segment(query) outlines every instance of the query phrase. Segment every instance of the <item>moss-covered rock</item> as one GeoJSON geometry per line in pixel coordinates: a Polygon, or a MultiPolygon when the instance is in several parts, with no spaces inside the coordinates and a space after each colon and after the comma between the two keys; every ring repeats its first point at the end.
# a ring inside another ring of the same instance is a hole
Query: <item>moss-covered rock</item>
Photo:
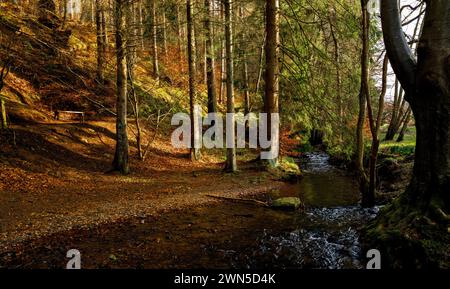
{"type": "Polygon", "coordinates": [[[285,157],[280,161],[276,167],[268,166],[267,165],[267,170],[274,176],[279,180],[286,182],[296,182],[300,179],[302,175],[301,171],[299,167],[295,161],[295,159],[289,157],[285,157]]]}
{"type": "Polygon", "coordinates": [[[280,198],[273,201],[271,205],[272,208],[283,210],[296,210],[302,207],[302,203],[300,199],[295,197],[283,197],[285,198],[280,198]]]}

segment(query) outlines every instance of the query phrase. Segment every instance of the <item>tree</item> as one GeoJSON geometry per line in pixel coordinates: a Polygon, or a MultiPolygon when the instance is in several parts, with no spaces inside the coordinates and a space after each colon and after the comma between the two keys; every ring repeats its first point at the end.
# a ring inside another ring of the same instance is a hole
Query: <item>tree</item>
{"type": "Polygon", "coordinates": [[[67,12],[68,0],[63,0],[63,4],[62,2],[63,8],[63,19],[62,28],[64,28],[67,20],[67,12]]]}
{"type": "Polygon", "coordinates": [[[355,159],[356,170],[358,174],[358,180],[362,197],[362,205],[366,207],[373,206],[374,198],[369,192],[369,181],[364,168],[364,128],[366,117],[366,103],[369,98],[370,100],[369,79],[370,75],[369,70],[369,40],[370,18],[368,11],[368,0],[361,0],[362,26],[362,40],[361,63],[361,80],[359,96],[359,110],[358,121],[356,131],[356,161],[355,159]]]}
{"type": "Polygon", "coordinates": [[[127,65],[126,61],[125,20],[125,0],[115,0],[115,16],[116,41],[117,77],[116,81],[117,87],[117,102],[116,131],[116,143],[115,156],[113,162],[113,170],[119,171],[123,174],[128,174],[129,172],[128,156],[129,150],[128,144],[127,121],[127,65]]]}
{"type": "Polygon", "coordinates": [[[205,19],[206,53],[206,58],[207,80],[208,102],[208,113],[213,113],[217,112],[217,100],[216,95],[215,74],[214,67],[215,69],[214,52],[214,46],[212,28],[211,19],[210,21],[211,13],[211,0],[205,0],[205,12],[206,14],[205,19]]]}
{"type": "Polygon", "coordinates": [[[266,35],[265,33],[262,44],[260,48],[259,57],[257,78],[255,86],[254,94],[255,96],[259,94],[261,81],[263,72],[264,62],[264,55],[266,40],[266,35]]]}
{"type": "Polygon", "coordinates": [[[388,141],[393,140],[400,126],[401,126],[402,120],[405,114],[404,109],[407,104],[404,98],[404,92],[399,83],[397,79],[395,83],[395,88],[393,104],[390,121],[389,124],[388,129],[385,136],[385,140],[388,141]]]}
{"type": "MultiPolygon", "coordinates": [[[[177,37],[177,42],[179,58],[179,62],[182,63],[183,61],[184,51],[183,36],[183,32],[180,9],[181,9],[181,5],[177,2],[176,4],[175,2],[176,8],[176,19],[177,33],[178,39],[177,37]]],[[[183,69],[182,67],[182,71],[183,73],[183,69]]]]}
{"type": "Polygon", "coordinates": [[[192,13],[192,4],[190,0],[186,1],[187,18],[188,50],[188,55],[189,87],[190,109],[191,131],[191,160],[197,160],[201,158],[200,151],[196,146],[196,142],[197,134],[195,127],[195,116],[196,94],[196,60],[194,39],[193,30],[194,32],[192,13]]]}
{"type": "MultiPolygon", "coordinates": [[[[267,38],[265,44],[266,63],[265,78],[264,112],[268,114],[267,136],[271,136],[271,130],[272,114],[279,112],[278,102],[279,94],[279,49],[280,45],[279,24],[279,0],[268,0],[266,3],[266,30],[267,38]]],[[[278,166],[278,159],[276,158],[268,161],[268,165],[273,166],[278,166]]]]}
{"type": "MultiPolygon", "coordinates": [[[[242,70],[243,88],[242,86],[244,93],[244,111],[246,115],[250,112],[250,102],[249,85],[248,66],[248,62],[246,48],[242,46],[242,70]]],[[[241,6],[239,10],[240,10],[239,15],[241,19],[241,22],[243,22],[244,16],[244,10],[242,6],[241,6]]],[[[241,38],[242,43],[246,43],[246,34],[244,30],[242,34],[242,40],[241,38]]]]}
{"type": "MultiPolygon", "coordinates": [[[[224,37],[225,31],[225,24],[224,26],[223,24],[224,32],[222,37],[221,35],[220,42],[220,75],[219,80],[220,78],[219,97],[219,102],[222,104],[225,98],[224,96],[226,79],[226,54],[225,35],[224,37]]],[[[220,2],[220,10],[221,22],[224,24],[225,22],[224,6],[221,0],[220,2]]]]}
{"type": "Polygon", "coordinates": [[[405,134],[407,130],[409,122],[410,122],[411,118],[412,111],[410,107],[409,106],[405,115],[405,117],[402,123],[402,127],[397,138],[396,142],[402,142],[404,139],[405,134]]]}
{"type": "MultiPolygon", "coordinates": [[[[126,53],[127,75],[127,98],[131,105],[135,119],[134,124],[135,122],[136,132],[134,133],[136,137],[137,155],[140,160],[144,160],[144,153],[142,145],[142,130],[139,119],[140,115],[140,107],[139,98],[135,91],[134,74],[134,70],[135,64],[137,60],[137,38],[139,34],[138,29],[127,29],[126,53]]],[[[135,15],[134,3],[133,2],[126,8],[126,27],[137,27],[136,22],[136,18],[132,16],[135,15]]]]}
{"type": "Polygon", "coordinates": [[[162,8],[161,6],[162,14],[162,28],[163,46],[163,52],[165,60],[167,60],[168,53],[167,38],[167,28],[166,9],[166,5],[165,1],[162,1],[162,8]]]}
{"type": "Polygon", "coordinates": [[[159,71],[158,49],[157,33],[156,16],[156,0],[150,0],[150,4],[151,20],[150,24],[152,41],[153,64],[153,73],[156,80],[157,81],[159,81],[159,76],[160,78],[159,71]]]}
{"type": "Polygon", "coordinates": [[[233,19],[232,10],[232,0],[225,0],[224,4],[225,16],[225,36],[226,58],[226,70],[227,78],[226,82],[227,100],[227,113],[231,119],[226,123],[232,127],[227,127],[227,132],[231,132],[230,136],[227,133],[227,139],[230,139],[230,144],[227,143],[227,157],[226,161],[225,170],[229,172],[233,172],[237,171],[236,151],[235,144],[235,119],[234,115],[235,111],[234,104],[234,90],[233,92],[234,71],[233,62],[234,64],[233,51],[233,36],[232,17],[233,19]]]}
{"type": "Polygon", "coordinates": [[[9,73],[11,65],[11,59],[8,59],[3,65],[1,70],[0,73],[0,100],[1,126],[2,129],[6,129],[8,127],[6,109],[5,103],[2,95],[1,92],[4,86],[4,82],[9,73]]]}
{"type": "Polygon", "coordinates": [[[102,17],[103,9],[104,11],[102,0],[95,0],[95,13],[97,41],[97,80],[103,84],[104,80],[104,70],[106,54],[106,43],[104,43],[104,34],[105,34],[103,21],[106,20],[102,17]]]}
{"type": "Polygon", "coordinates": [[[426,12],[423,27],[423,31],[418,44],[417,61],[414,56],[403,33],[397,1],[382,0],[381,5],[382,28],[387,52],[395,73],[405,91],[405,97],[410,104],[415,118],[417,134],[415,160],[412,179],[408,188],[402,198],[407,210],[414,209],[448,222],[450,209],[450,196],[449,192],[450,182],[450,77],[448,71],[450,54],[450,1],[442,0],[426,1],[426,12]]]}
{"type": "MultiPolygon", "coordinates": [[[[369,95],[367,98],[367,108],[368,112],[370,129],[372,138],[371,148],[369,162],[369,174],[368,181],[369,179],[368,191],[363,191],[364,194],[362,200],[362,206],[367,207],[373,207],[375,204],[376,182],[376,167],[378,158],[378,154],[380,143],[380,139],[379,137],[381,124],[384,107],[384,99],[386,94],[387,88],[388,60],[388,56],[384,57],[382,72],[382,86],[380,95],[378,101],[378,111],[376,119],[374,116],[374,112],[372,106],[372,101],[369,95]]],[[[366,176],[364,179],[367,180],[366,176]]],[[[365,184],[363,187],[366,188],[365,184]]]]}

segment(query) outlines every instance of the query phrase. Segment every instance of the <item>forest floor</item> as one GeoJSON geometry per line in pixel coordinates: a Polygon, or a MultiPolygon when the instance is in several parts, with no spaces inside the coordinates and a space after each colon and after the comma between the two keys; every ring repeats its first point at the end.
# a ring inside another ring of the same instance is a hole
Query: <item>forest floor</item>
{"type": "MultiPolygon", "coordinates": [[[[0,148],[0,222],[0,254],[4,255],[12,251],[20,255],[20,247],[25,243],[29,250],[31,240],[37,241],[52,234],[77,230],[86,231],[107,224],[122,223],[132,219],[142,219],[188,208],[195,208],[219,202],[207,195],[234,197],[267,192],[283,185],[274,176],[250,164],[240,163],[240,172],[233,174],[223,174],[223,160],[215,155],[205,155],[202,161],[190,162],[188,151],[171,148],[169,136],[155,140],[151,147],[148,158],[143,162],[131,156],[131,175],[125,176],[106,172],[111,169],[114,150],[114,123],[112,119],[85,123],[57,122],[13,126],[14,136],[10,134],[8,143],[0,148]]],[[[135,156],[135,149],[131,148],[131,154],[135,156]]]]}

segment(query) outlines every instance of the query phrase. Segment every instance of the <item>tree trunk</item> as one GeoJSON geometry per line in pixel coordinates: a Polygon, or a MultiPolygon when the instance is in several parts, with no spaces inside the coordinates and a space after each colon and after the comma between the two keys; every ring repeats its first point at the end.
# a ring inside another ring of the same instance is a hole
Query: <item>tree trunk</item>
{"type": "MultiPolygon", "coordinates": [[[[181,20],[180,6],[177,2],[176,7],[176,14],[177,18],[176,22],[177,26],[177,33],[178,37],[177,41],[179,58],[179,63],[181,64],[183,61],[183,50],[184,52],[183,45],[183,35],[182,31],[181,20]]],[[[181,65],[181,70],[183,73],[183,65],[181,65]]]]}
{"type": "Polygon", "coordinates": [[[235,111],[234,104],[234,93],[233,89],[234,74],[233,76],[234,71],[233,44],[232,10],[232,0],[225,0],[224,4],[225,12],[225,23],[226,55],[226,62],[227,78],[226,82],[227,92],[227,112],[229,118],[230,118],[227,122],[227,137],[230,141],[230,143],[227,142],[227,156],[225,170],[228,172],[233,172],[237,171],[236,149],[235,146],[235,119],[234,115],[235,111]]]}
{"type": "Polygon", "coordinates": [[[117,73],[117,106],[116,129],[116,146],[115,155],[113,163],[113,169],[122,173],[123,174],[129,174],[128,155],[128,144],[127,121],[127,74],[126,55],[125,38],[124,40],[125,32],[125,20],[124,16],[125,0],[115,0],[115,16],[116,38],[117,73]]]}
{"type": "Polygon", "coordinates": [[[377,117],[378,118],[374,119],[370,96],[367,100],[367,105],[369,113],[369,119],[371,128],[372,138],[371,152],[370,156],[369,165],[369,186],[367,196],[363,200],[362,205],[366,207],[371,207],[375,205],[376,181],[377,175],[376,168],[378,157],[379,146],[380,144],[379,133],[381,125],[381,121],[384,108],[384,100],[387,89],[388,60],[387,54],[383,60],[382,86],[382,90],[378,102],[378,112],[377,117]]]}
{"type": "Polygon", "coordinates": [[[2,129],[6,129],[8,126],[6,110],[6,108],[3,96],[1,92],[4,86],[5,82],[4,82],[9,73],[10,69],[10,61],[8,58],[3,65],[2,69],[0,72],[0,110],[1,118],[0,120],[2,129]]]}
{"type": "Polygon", "coordinates": [[[150,6],[151,16],[151,25],[150,23],[152,34],[151,32],[152,42],[153,62],[153,73],[156,81],[159,81],[159,76],[160,78],[159,71],[159,64],[158,53],[157,36],[156,15],[156,0],[150,0],[151,8],[150,6]]]}
{"type": "MultiPolygon", "coordinates": [[[[226,51],[225,42],[225,38],[224,35],[221,39],[221,59],[220,80],[219,99],[219,103],[223,103],[224,99],[225,85],[226,81],[225,77],[226,67],[226,51]]],[[[220,4],[221,8],[221,19],[223,24],[224,30],[225,28],[225,21],[224,6],[220,4]]]]}
{"type": "Polygon", "coordinates": [[[364,166],[364,128],[366,116],[366,101],[370,98],[369,89],[369,15],[367,9],[368,0],[361,0],[362,24],[362,41],[361,64],[361,85],[359,95],[359,112],[357,125],[356,138],[356,170],[358,174],[358,179],[362,196],[362,206],[366,207],[370,207],[374,201],[372,197],[369,193],[369,180],[366,174],[364,166]]]}
{"type": "Polygon", "coordinates": [[[104,45],[103,46],[104,52],[103,52],[106,58],[106,54],[108,43],[109,45],[108,38],[107,24],[106,20],[105,9],[102,9],[101,12],[101,19],[102,33],[103,41],[104,45]]]}
{"type": "MultiPolygon", "coordinates": [[[[340,63],[340,49],[338,40],[336,36],[335,29],[331,18],[329,15],[328,20],[330,28],[330,33],[332,37],[334,49],[334,63],[336,74],[336,83],[337,105],[337,113],[339,124],[344,125],[343,113],[342,90],[341,72],[340,63]]],[[[339,143],[342,143],[342,132],[338,132],[339,143]]],[[[335,16],[336,12],[334,9],[333,12],[335,21],[335,16]]]]}
{"type": "MultiPolygon", "coordinates": [[[[279,51],[280,42],[279,27],[279,0],[268,0],[266,3],[266,29],[267,39],[265,47],[266,57],[265,84],[265,98],[264,105],[265,107],[264,112],[268,114],[267,136],[271,136],[271,132],[272,114],[279,112],[279,51]]],[[[267,165],[274,167],[278,165],[278,158],[267,160],[267,165]]]]}
{"type": "Polygon", "coordinates": [[[393,140],[395,136],[400,128],[402,121],[405,117],[406,116],[406,112],[404,110],[406,103],[406,101],[404,97],[404,90],[400,87],[399,87],[394,96],[394,103],[391,120],[385,137],[385,140],[389,141],[393,140]]]}
{"type": "Polygon", "coordinates": [[[266,32],[263,39],[263,42],[260,49],[259,59],[258,72],[257,79],[255,87],[255,91],[254,95],[258,95],[259,93],[262,76],[264,65],[264,53],[266,41],[266,36],[267,38],[266,32]]]}
{"type": "Polygon", "coordinates": [[[448,69],[450,63],[450,1],[444,0],[427,1],[426,13],[424,21],[423,32],[418,47],[418,59],[416,63],[403,33],[400,21],[399,10],[396,1],[382,0],[381,10],[383,31],[385,40],[386,48],[394,70],[405,90],[405,96],[410,104],[415,118],[417,134],[415,160],[413,175],[410,185],[403,199],[412,207],[418,208],[426,212],[442,214],[442,211],[448,214],[450,210],[450,196],[449,192],[450,180],[450,76],[448,69]]]}
{"type": "Polygon", "coordinates": [[[95,3],[95,16],[96,22],[97,44],[97,79],[102,85],[104,82],[104,73],[105,57],[104,53],[105,51],[104,44],[105,46],[103,35],[105,33],[102,26],[102,19],[101,15],[103,10],[101,0],[96,0],[95,3]]]}
{"type": "Polygon", "coordinates": [[[205,19],[206,53],[207,80],[208,102],[208,113],[213,113],[217,112],[217,105],[216,92],[215,77],[214,66],[215,68],[214,59],[214,50],[212,30],[212,26],[210,18],[211,16],[211,0],[205,0],[206,15],[205,19]]]}
{"type": "Polygon", "coordinates": [[[405,118],[403,122],[401,130],[396,141],[397,142],[402,142],[404,139],[405,134],[407,130],[409,122],[410,122],[411,118],[412,111],[410,107],[409,107],[406,114],[405,118]]]}
{"type": "Polygon", "coordinates": [[[246,115],[250,112],[250,108],[251,104],[250,101],[249,84],[248,69],[247,56],[246,52],[243,52],[243,72],[242,70],[243,76],[243,81],[244,101],[244,111],[246,115]]]}
{"type": "Polygon", "coordinates": [[[145,49],[144,36],[144,25],[143,12],[143,8],[142,1],[144,0],[139,0],[138,5],[139,24],[139,32],[141,48],[143,50],[145,49]]]}
{"type": "MultiPolygon", "coordinates": [[[[244,112],[246,116],[250,111],[250,101],[248,71],[247,55],[246,48],[242,46],[242,75],[243,81],[244,103],[244,112]]],[[[240,7],[240,15],[241,21],[243,24],[244,13],[244,11],[243,7],[240,7]]],[[[246,35],[245,30],[242,35],[242,43],[246,43],[246,35]]]]}
{"type": "Polygon", "coordinates": [[[165,3],[166,2],[162,1],[162,8],[161,6],[162,14],[162,26],[163,44],[163,52],[165,60],[167,61],[168,54],[167,37],[167,28],[165,7],[165,3]]]}
{"type": "Polygon", "coordinates": [[[63,13],[63,19],[62,28],[64,28],[67,20],[67,12],[68,0],[63,0],[63,6],[64,4],[63,13]]]}
{"type": "Polygon", "coordinates": [[[144,159],[144,155],[142,147],[142,130],[141,128],[139,119],[140,115],[140,111],[139,100],[137,96],[136,92],[134,88],[134,65],[133,60],[129,59],[128,58],[127,64],[128,76],[128,82],[130,89],[130,102],[132,103],[133,107],[133,112],[135,117],[136,133],[136,141],[138,154],[138,158],[142,160],[144,159]]]}
{"type": "Polygon", "coordinates": [[[95,8],[96,4],[94,3],[98,1],[96,0],[91,0],[91,24],[94,25],[95,25],[96,21],[96,6],[95,8]]]}
{"type": "Polygon", "coordinates": [[[191,0],[186,1],[187,14],[188,54],[189,78],[189,86],[190,108],[191,132],[191,160],[197,160],[201,158],[200,151],[196,146],[196,140],[197,134],[195,124],[195,116],[196,94],[196,73],[195,56],[193,28],[192,9],[192,5],[191,0]]]}
{"type": "MultiPolygon", "coordinates": [[[[1,120],[1,126],[2,130],[7,128],[8,126],[6,110],[6,108],[4,100],[3,95],[0,94],[0,102],[1,120]]],[[[1,91],[1,84],[0,86],[0,93],[1,91]]]]}

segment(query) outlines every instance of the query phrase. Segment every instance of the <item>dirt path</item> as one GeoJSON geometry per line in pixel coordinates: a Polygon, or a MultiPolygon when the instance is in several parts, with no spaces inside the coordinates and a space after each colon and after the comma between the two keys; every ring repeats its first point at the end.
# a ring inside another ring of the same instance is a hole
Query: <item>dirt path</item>
{"type": "MultiPolygon", "coordinates": [[[[223,174],[221,160],[216,156],[206,156],[203,162],[193,163],[187,160],[187,152],[173,149],[167,141],[168,137],[164,137],[154,143],[148,159],[144,162],[131,158],[132,173],[126,177],[105,173],[109,168],[113,150],[113,124],[110,120],[83,124],[67,123],[39,124],[15,127],[15,145],[10,141],[0,149],[0,253],[11,251],[24,242],[75,229],[84,230],[135,218],[153,217],[176,210],[218,202],[205,195],[210,194],[232,197],[267,192],[282,185],[268,174],[246,164],[237,175],[223,174]]],[[[130,152],[134,156],[134,148],[130,152]]]]}

